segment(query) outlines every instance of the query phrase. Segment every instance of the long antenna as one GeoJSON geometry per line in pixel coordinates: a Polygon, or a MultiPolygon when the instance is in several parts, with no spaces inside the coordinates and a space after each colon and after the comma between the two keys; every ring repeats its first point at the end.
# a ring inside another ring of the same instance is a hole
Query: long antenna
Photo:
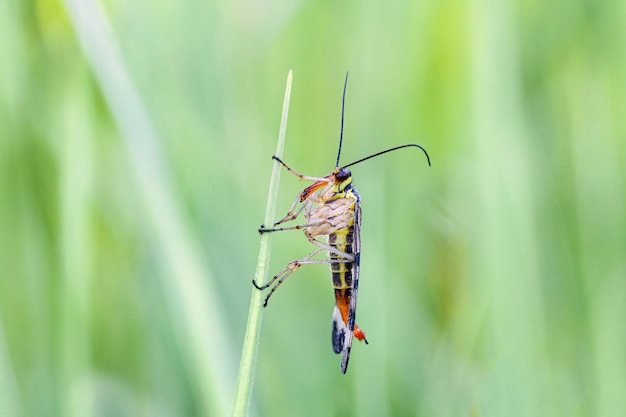
{"type": "Polygon", "coordinates": [[[408,147],[417,147],[423,151],[427,157],[428,165],[431,166],[430,159],[428,154],[426,150],[421,146],[417,144],[407,144],[388,149],[368,156],[356,161],[344,166],[343,168],[346,168],[367,160],[381,155],[389,152],[408,147]]]}
{"type": "Polygon", "coordinates": [[[339,163],[342,146],[344,122],[345,99],[347,86],[349,71],[347,71],[346,74],[344,85],[342,100],[341,122],[340,135],[340,139],[338,153],[335,167],[339,167],[339,163]]]}

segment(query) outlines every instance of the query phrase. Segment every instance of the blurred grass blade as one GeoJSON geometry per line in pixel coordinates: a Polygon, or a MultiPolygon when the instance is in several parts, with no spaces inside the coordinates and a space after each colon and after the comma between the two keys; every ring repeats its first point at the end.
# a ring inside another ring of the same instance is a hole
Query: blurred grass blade
{"type": "Polygon", "coordinates": [[[228,413],[230,393],[228,389],[233,383],[230,372],[233,362],[225,318],[216,295],[218,291],[212,285],[215,280],[206,261],[201,254],[201,246],[197,235],[193,234],[185,223],[181,208],[177,203],[180,199],[176,194],[169,166],[161,148],[159,139],[128,71],[101,5],[95,0],[66,0],[65,4],[82,47],[112,114],[122,134],[124,142],[128,149],[135,179],[145,203],[140,206],[147,211],[146,216],[150,224],[159,253],[154,259],[163,263],[164,296],[171,311],[177,313],[172,319],[175,331],[181,341],[180,346],[186,370],[189,374],[193,397],[198,402],[198,415],[224,415],[228,413]]]}
{"type": "MultiPolygon", "coordinates": [[[[262,303],[264,293],[252,288],[252,293],[248,321],[243,347],[231,417],[242,417],[247,415],[254,378],[255,364],[263,310],[262,303]]],[[[268,266],[270,255],[272,233],[265,233],[261,237],[257,268],[255,274],[255,281],[260,284],[267,282],[268,266]]],[[[281,165],[274,161],[267,202],[264,224],[271,224],[275,218],[276,200],[278,193],[281,165]]],[[[292,80],[292,71],[288,73],[277,146],[275,155],[282,159],[286,132],[288,114],[292,80]]]]}
{"type": "Polygon", "coordinates": [[[20,396],[18,387],[18,383],[15,372],[13,368],[5,337],[4,325],[0,316],[0,403],[2,406],[0,412],[0,416],[12,416],[19,417],[23,415],[20,405],[23,400],[20,396]]]}

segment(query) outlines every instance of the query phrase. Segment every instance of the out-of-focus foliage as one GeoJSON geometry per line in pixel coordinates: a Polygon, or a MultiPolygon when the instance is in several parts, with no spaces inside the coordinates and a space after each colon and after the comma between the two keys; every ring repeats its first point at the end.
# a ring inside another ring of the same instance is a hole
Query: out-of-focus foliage
{"type": "MultiPolygon", "coordinates": [[[[385,148],[414,141],[428,149],[434,165],[429,169],[419,151],[406,150],[366,162],[351,169],[363,204],[361,279],[358,318],[371,344],[355,343],[349,373],[343,377],[329,341],[333,298],[327,266],[304,267],[278,290],[265,313],[251,416],[618,416],[626,410],[626,58],[626,3],[617,1],[515,1],[321,2],[108,1],[93,12],[109,21],[112,45],[137,94],[131,101],[101,81],[119,73],[98,73],[93,62],[114,62],[107,49],[88,40],[103,23],[69,11],[81,1],[2,0],[0,12],[0,416],[187,416],[228,414],[233,391],[257,254],[257,228],[262,220],[287,71],[293,68],[294,78],[285,160],[300,172],[320,177],[332,169],[337,149],[343,76],[350,69],[342,162],[347,163],[385,148]],[[93,31],[76,31],[80,21],[93,31]]],[[[299,232],[285,233],[274,237],[272,271],[311,249],[299,232]]],[[[278,211],[285,212],[304,183],[284,173],[278,211]]]]}

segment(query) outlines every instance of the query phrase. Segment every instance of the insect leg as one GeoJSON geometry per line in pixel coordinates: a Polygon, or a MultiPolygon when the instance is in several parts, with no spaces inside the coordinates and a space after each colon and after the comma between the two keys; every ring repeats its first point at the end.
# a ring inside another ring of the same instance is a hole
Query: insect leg
{"type": "MultiPolygon", "coordinates": [[[[280,231],[295,230],[305,229],[310,227],[314,227],[321,226],[325,224],[331,224],[328,220],[324,220],[314,223],[309,223],[292,226],[287,227],[275,228],[267,229],[262,226],[258,231],[260,234],[280,231]]],[[[326,247],[323,248],[326,249],[326,247]]]]}
{"type": "Polygon", "coordinates": [[[267,229],[263,227],[259,228],[258,232],[261,234],[265,233],[269,233],[281,231],[294,230],[298,230],[311,226],[310,224],[301,224],[303,225],[298,225],[287,227],[275,228],[267,229]]]}
{"type": "MultiPolygon", "coordinates": [[[[323,260],[311,260],[293,261],[289,263],[287,267],[269,282],[274,282],[278,276],[284,274],[270,290],[264,301],[263,307],[267,306],[269,299],[281,284],[294,272],[301,266],[307,264],[321,264],[338,263],[342,263],[346,261],[340,260],[334,260],[327,259],[323,260]]],[[[321,249],[320,248],[306,258],[318,253],[321,249]]],[[[267,288],[265,285],[261,288],[267,288]]]]}
{"type": "MultiPolygon", "coordinates": [[[[354,262],[356,258],[354,255],[340,250],[328,244],[319,241],[312,236],[309,232],[305,232],[305,235],[309,242],[317,246],[322,249],[339,256],[344,257],[343,262],[354,262]]],[[[294,230],[307,229],[305,228],[320,226],[326,224],[333,224],[326,220],[324,220],[317,223],[312,223],[299,225],[288,227],[268,229],[262,228],[258,229],[260,234],[280,231],[294,230]]]]}
{"type": "Polygon", "coordinates": [[[354,254],[350,254],[346,252],[341,251],[334,247],[328,244],[321,242],[316,239],[309,233],[305,231],[305,235],[311,244],[312,243],[320,248],[343,258],[339,263],[354,262],[356,258],[355,258],[354,254]]]}
{"type": "Polygon", "coordinates": [[[273,224],[275,226],[293,220],[298,217],[301,212],[306,209],[305,215],[311,212],[312,207],[312,203],[320,203],[321,199],[317,196],[312,195],[313,192],[322,187],[326,184],[322,182],[317,182],[319,183],[314,184],[303,191],[295,200],[290,209],[284,217],[273,224]],[[304,201],[301,207],[294,211],[298,203],[304,201]]]}
{"type": "Polygon", "coordinates": [[[300,201],[299,195],[294,202],[290,209],[285,216],[281,219],[274,223],[274,226],[293,220],[298,217],[298,216],[306,207],[311,205],[311,201],[306,201],[302,206],[295,211],[294,210],[297,205],[300,201]]]}
{"type": "MultiPolygon", "coordinates": [[[[263,307],[267,307],[269,299],[279,286],[294,272],[302,265],[300,261],[293,261],[286,265],[288,266],[270,281],[271,282],[275,281],[280,275],[283,275],[278,281],[271,289],[268,294],[265,298],[263,305],[263,307]]],[[[258,285],[257,288],[262,289],[258,287],[258,285]]]]}
{"type": "Polygon", "coordinates": [[[327,178],[321,178],[317,177],[307,176],[300,174],[291,168],[284,162],[279,158],[276,156],[272,156],[272,159],[276,160],[278,162],[290,172],[301,179],[306,180],[316,181],[320,181],[328,183],[332,181],[327,178]]]}
{"type": "Polygon", "coordinates": [[[287,266],[272,278],[268,283],[261,286],[257,285],[253,279],[253,284],[258,290],[263,290],[271,286],[275,281],[276,283],[270,290],[264,301],[263,307],[266,307],[270,298],[277,289],[289,276],[303,265],[308,264],[323,264],[342,263],[346,261],[342,260],[333,260],[329,259],[313,260],[309,259],[323,250],[320,248],[300,260],[290,262],[287,266]]]}
{"type": "Polygon", "coordinates": [[[256,282],[253,278],[253,282],[252,280],[254,286],[259,290],[263,290],[269,287],[282,275],[286,273],[293,268],[293,264],[302,263],[307,261],[311,258],[317,254],[322,251],[322,249],[318,249],[308,255],[301,260],[291,261],[288,265],[265,284],[260,286],[256,282]]]}

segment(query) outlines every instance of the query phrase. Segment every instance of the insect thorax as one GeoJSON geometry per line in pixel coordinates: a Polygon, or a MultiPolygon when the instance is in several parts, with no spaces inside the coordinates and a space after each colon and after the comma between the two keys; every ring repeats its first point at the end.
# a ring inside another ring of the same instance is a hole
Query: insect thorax
{"type": "Polygon", "coordinates": [[[348,229],[354,225],[355,213],[355,207],[358,201],[358,196],[350,192],[344,192],[342,197],[331,199],[321,203],[306,214],[307,223],[311,224],[306,230],[313,236],[318,236],[329,235],[333,233],[348,233],[348,229]]]}

